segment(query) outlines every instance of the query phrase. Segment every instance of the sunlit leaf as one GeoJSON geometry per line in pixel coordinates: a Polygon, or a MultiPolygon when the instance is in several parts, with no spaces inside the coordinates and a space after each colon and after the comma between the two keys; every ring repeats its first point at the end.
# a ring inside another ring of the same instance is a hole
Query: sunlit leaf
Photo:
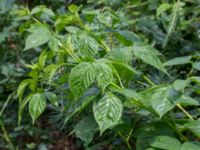
{"type": "Polygon", "coordinates": [[[166,69],[165,69],[163,64],[159,58],[159,56],[158,58],[159,52],[155,50],[155,49],[150,46],[145,46],[139,45],[141,46],[134,46],[133,49],[132,49],[135,56],[135,57],[140,59],[146,63],[151,65],[158,69],[159,70],[165,73],[167,73],[166,69]]]}
{"type": "Polygon", "coordinates": [[[69,85],[72,92],[75,98],[75,99],[79,99],[82,95],[87,89],[94,81],[96,76],[96,72],[94,64],[93,64],[89,62],[82,62],[73,68],[69,76],[69,85]]]}
{"type": "Polygon", "coordinates": [[[200,146],[200,142],[188,141],[184,143],[183,144],[181,148],[181,150],[199,150],[200,146]]]}
{"type": "Polygon", "coordinates": [[[102,90],[103,92],[107,86],[112,82],[113,78],[113,72],[110,66],[103,62],[104,61],[98,60],[100,61],[96,61],[95,67],[96,65],[97,77],[96,75],[98,85],[102,90]]]}
{"type": "Polygon", "coordinates": [[[51,9],[45,8],[47,7],[43,5],[39,5],[41,6],[34,7],[31,11],[32,16],[34,14],[40,13],[41,12],[46,14],[50,16],[55,16],[55,15],[51,9]]]}
{"type": "Polygon", "coordinates": [[[164,66],[168,66],[181,65],[185,64],[190,63],[191,56],[186,56],[184,57],[177,57],[167,61],[167,62],[164,63],[164,66]]]}
{"type": "Polygon", "coordinates": [[[25,90],[25,89],[30,82],[30,79],[25,79],[27,80],[23,80],[19,85],[17,91],[17,96],[21,98],[22,97],[25,90]]]}
{"type": "Polygon", "coordinates": [[[193,68],[198,69],[196,70],[200,71],[200,62],[196,62],[192,64],[193,68]]]}
{"type": "Polygon", "coordinates": [[[168,150],[173,150],[171,149],[175,150],[179,150],[181,149],[181,145],[180,141],[173,137],[167,136],[157,136],[153,139],[155,140],[151,143],[151,146],[156,148],[168,150]]]}
{"type": "Polygon", "coordinates": [[[46,101],[45,97],[42,93],[38,93],[33,95],[32,95],[30,99],[29,106],[29,111],[32,118],[33,122],[34,123],[36,119],[40,116],[45,109],[46,107],[46,101]]]}
{"type": "Polygon", "coordinates": [[[93,105],[93,113],[96,121],[97,121],[100,131],[100,135],[102,135],[102,134],[105,130],[110,128],[118,124],[118,122],[120,119],[122,115],[123,106],[122,103],[117,97],[110,93],[106,93],[106,95],[93,105]]]}
{"type": "Polygon", "coordinates": [[[58,99],[57,95],[51,92],[45,92],[44,94],[45,96],[51,103],[52,104],[58,107],[58,99]]]}
{"type": "Polygon", "coordinates": [[[181,90],[185,88],[188,84],[188,81],[186,80],[182,80],[178,79],[180,80],[175,80],[174,84],[173,82],[173,87],[177,90],[181,90]]]}
{"type": "Polygon", "coordinates": [[[37,27],[32,31],[30,35],[29,34],[26,40],[25,46],[25,50],[32,49],[30,48],[35,48],[42,45],[46,43],[50,40],[52,35],[51,34],[51,33],[47,27],[43,26],[39,26],[37,27]]]}
{"type": "Polygon", "coordinates": [[[178,96],[176,92],[176,91],[172,90],[174,89],[170,87],[172,86],[164,86],[166,87],[155,88],[155,89],[151,91],[146,91],[148,92],[144,93],[143,97],[144,99],[148,99],[151,103],[152,108],[158,113],[160,117],[161,117],[169,111],[175,106],[175,99],[179,97],[178,96]]]}
{"type": "Polygon", "coordinates": [[[157,9],[157,16],[161,15],[161,14],[171,8],[171,5],[168,3],[164,3],[160,5],[157,9]]]}

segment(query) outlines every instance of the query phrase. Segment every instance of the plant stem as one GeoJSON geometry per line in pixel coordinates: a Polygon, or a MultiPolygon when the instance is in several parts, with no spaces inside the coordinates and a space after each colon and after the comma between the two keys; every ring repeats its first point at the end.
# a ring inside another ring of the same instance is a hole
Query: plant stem
{"type": "Polygon", "coordinates": [[[111,85],[112,85],[118,89],[121,89],[121,87],[120,87],[116,84],[112,82],[111,85]]]}
{"type": "Polygon", "coordinates": [[[168,84],[165,84],[161,85],[157,85],[146,90],[140,92],[140,93],[144,93],[149,92],[158,88],[165,87],[166,86],[170,86],[168,84]]]}
{"type": "Polygon", "coordinates": [[[2,108],[0,112],[0,127],[3,133],[2,137],[3,137],[8,144],[11,150],[15,150],[13,143],[12,143],[8,133],[6,129],[2,120],[2,116],[4,111],[8,104],[11,99],[12,96],[14,92],[10,94],[7,99],[2,108]]]}
{"type": "Polygon", "coordinates": [[[193,67],[191,67],[191,68],[188,74],[187,73],[187,78],[191,76],[193,72],[193,67]]]}
{"type": "Polygon", "coordinates": [[[118,133],[123,140],[126,144],[129,150],[130,149],[131,150],[131,145],[130,145],[128,140],[126,140],[128,139],[124,137],[121,133],[122,132],[118,132],[118,133]]]}
{"type": "Polygon", "coordinates": [[[115,70],[116,75],[122,89],[123,88],[124,88],[123,84],[119,75],[117,71],[115,70]]]}
{"type": "Polygon", "coordinates": [[[60,42],[59,44],[60,46],[65,49],[70,56],[75,60],[78,62],[82,61],[76,56],[72,53],[68,51],[68,49],[64,47],[60,42]]]}
{"type": "MultiPolygon", "coordinates": [[[[180,137],[180,139],[181,137],[183,141],[188,141],[188,140],[180,131],[176,129],[176,125],[173,125],[171,122],[167,121],[168,125],[171,126],[180,137]]],[[[174,123],[174,120],[173,121],[174,123]]]]}
{"type": "Polygon", "coordinates": [[[192,116],[191,116],[179,103],[175,105],[190,119],[194,120],[192,116]]]}
{"type": "Polygon", "coordinates": [[[1,117],[3,113],[9,102],[11,100],[12,94],[10,94],[7,99],[2,108],[0,112],[0,117],[1,117]]]}
{"type": "Polygon", "coordinates": [[[143,75],[143,78],[149,83],[153,86],[155,86],[155,85],[147,76],[143,75]]]}
{"type": "Polygon", "coordinates": [[[104,47],[104,49],[107,53],[110,52],[110,49],[103,40],[94,34],[90,28],[86,25],[82,25],[81,27],[86,31],[99,42],[99,45],[100,43],[103,49],[104,47]]]}
{"type": "Polygon", "coordinates": [[[3,123],[1,119],[0,120],[0,127],[3,133],[3,137],[8,144],[11,150],[15,150],[13,143],[12,143],[10,138],[7,132],[3,123]]]}
{"type": "Polygon", "coordinates": [[[178,13],[180,5],[180,0],[177,0],[174,12],[172,15],[172,22],[171,20],[170,24],[166,37],[162,46],[162,48],[165,48],[173,31],[176,25],[178,13]]]}

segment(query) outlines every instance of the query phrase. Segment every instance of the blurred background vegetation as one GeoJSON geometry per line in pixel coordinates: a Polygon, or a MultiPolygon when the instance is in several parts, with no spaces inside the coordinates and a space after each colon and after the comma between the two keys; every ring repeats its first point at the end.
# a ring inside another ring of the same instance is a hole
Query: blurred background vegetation
{"type": "MultiPolygon", "coordinates": [[[[81,141],[70,135],[66,137],[65,131],[54,128],[48,122],[44,112],[42,117],[33,125],[30,123],[32,122],[27,110],[24,111],[22,122],[19,127],[17,121],[19,103],[16,94],[16,90],[20,82],[27,77],[29,70],[26,66],[26,64],[30,64],[39,55],[39,51],[24,51],[23,52],[26,34],[24,31],[26,24],[22,24],[24,18],[19,18],[14,11],[26,7],[30,9],[39,5],[45,5],[57,14],[62,14],[67,12],[67,7],[71,4],[82,5],[81,13],[87,13],[88,9],[102,9],[106,7],[110,7],[115,11],[121,12],[121,16],[124,20],[125,25],[121,25],[127,30],[132,31],[145,41],[160,50],[165,55],[167,60],[177,56],[184,56],[189,55],[199,57],[200,45],[200,0],[181,0],[180,5],[180,10],[176,17],[174,14],[176,1],[172,0],[0,0],[0,72],[0,149],[17,149],[21,150],[26,149],[32,149],[45,150],[49,149],[56,150],[61,150],[65,148],[72,150],[79,150],[83,147],[81,141]],[[175,18],[174,22],[171,21],[174,16],[175,18]],[[170,25],[171,31],[168,30],[170,25]]],[[[170,70],[177,76],[186,77],[190,71],[190,64],[170,70]]],[[[110,145],[115,145],[116,145],[116,150],[120,142],[119,138],[113,141],[108,141],[106,136],[100,143],[107,146],[102,146],[102,149],[111,149],[110,145]]],[[[156,82],[164,82],[163,76],[153,71],[152,79],[156,82]]],[[[132,40],[128,34],[122,33],[122,37],[118,39],[127,44],[132,40]]],[[[198,71],[194,72],[194,74],[198,75],[198,71]]],[[[115,146],[111,147],[115,150],[115,146]]]]}

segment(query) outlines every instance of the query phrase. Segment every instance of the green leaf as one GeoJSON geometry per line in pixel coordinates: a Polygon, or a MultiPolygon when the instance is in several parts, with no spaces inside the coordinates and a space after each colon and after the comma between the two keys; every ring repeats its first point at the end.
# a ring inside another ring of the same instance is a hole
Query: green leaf
{"type": "Polygon", "coordinates": [[[73,34],[77,34],[77,33],[81,32],[81,29],[75,26],[66,26],[65,29],[66,31],[73,34]]]}
{"type": "Polygon", "coordinates": [[[55,15],[52,10],[51,10],[47,8],[45,7],[47,6],[42,5],[40,6],[38,6],[32,9],[31,12],[32,16],[34,14],[41,13],[41,12],[46,14],[50,16],[55,16],[55,15]]]}
{"type": "Polygon", "coordinates": [[[190,59],[193,57],[190,56],[186,56],[182,57],[177,57],[167,61],[167,62],[164,63],[164,66],[168,66],[181,65],[190,63],[190,59]]]}
{"type": "Polygon", "coordinates": [[[101,60],[97,60],[95,66],[96,64],[96,72],[97,70],[96,75],[97,73],[96,77],[98,85],[102,90],[104,93],[105,88],[113,81],[113,75],[112,68],[108,65],[102,61],[101,60]]]}
{"type": "Polygon", "coordinates": [[[149,108],[151,105],[152,104],[148,101],[150,100],[144,99],[143,98],[140,94],[133,90],[129,89],[124,89],[124,88],[122,89],[114,89],[111,91],[119,93],[123,95],[127,98],[128,98],[128,100],[130,103],[131,104],[134,106],[136,106],[144,108],[149,109],[149,108]]]}
{"type": "Polygon", "coordinates": [[[158,55],[160,55],[160,53],[152,47],[150,46],[144,46],[140,45],[138,46],[134,46],[133,49],[132,49],[135,56],[140,59],[146,63],[151,65],[158,69],[159,70],[167,74],[167,72],[159,58],[158,55]]]}
{"type": "Polygon", "coordinates": [[[78,13],[78,12],[81,8],[82,6],[77,7],[79,6],[72,4],[68,6],[69,11],[73,13],[78,13]]]}
{"type": "Polygon", "coordinates": [[[49,48],[53,51],[58,51],[59,50],[59,46],[60,42],[56,37],[53,37],[53,39],[52,37],[48,43],[49,48]]]}
{"type": "Polygon", "coordinates": [[[46,61],[47,55],[46,51],[44,51],[40,54],[39,59],[39,64],[43,69],[45,67],[45,63],[46,61]]]}
{"type": "Polygon", "coordinates": [[[118,61],[119,63],[119,61],[127,64],[130,64],[133,59],[132,52],[130,48],[121,48],[119,49],[114,49],[107,54],[106,57],[114,61],[118,61]]]}
{"type": "Polygon", "coordinates": [[[70,34],[66,37],[68,38],[64,38],[62,41],[62,45],[61,43],[62,47],[64,47],[64,50],[69,54],[73,54],[74,52],[74,46],[72,42],[72,37],[70,34]]]}
{"type": "Polygon", "coordinates": [[[67,25],[77,23],[78,18],[79,19],[76,15],[72,14],[63,14],[65,15],[58,16],[56,21],[55,24],[56,29],[58,32],[64,29],[67,25]]]}
{"type": "Polygon", "coordinates": [[[124,45],[126,46],[130,46],[133,45],[134,42],[140,42],[140,38],[134,33],[130,31],[118,31],[116,34],[117,39],[124,45]]]}
{"type": "Polygon", "coordinates": [[[189,80],[196,83],[200,85],[200,77],[196,76],[193,76],[189,78],[189,80]]]}
{"type": "Polygon", "coordinates": [[[32,93],[30,94],[26,97],[25,97],[22,102],[21,100],[19,104],[21,105],[19,105],[18,118],[18,126],[21,122],[22,118],[23,113],[22,115],[24,108],[30,100],[33,94],[32,93]]]}
{"type": "Polygon", "coordinates": [[[157,16],[159,16],[164,12],[171,8],[171,5],[167,3],[164,3],[160,5],[157,9],[157,16]]]}
{"type": "Polygon", "coordinates": [[[23,94],[25,90],[25,89],[30,82],[30,79],[26,79],[22,81],[19,85],[17,91],[17,96],[20,98],[22,98],[23,94]]]}
{"type": "Polygon", "coordinates": [[[26,40],[25,46],[25,50],[32,49],[30,48],[35,48],[42,45],[46,43],[50,40],[52,36],[51,33],[47,27],[43,26],[37,26],[39,27],[35,27],[33,31],[31,30],[32,33],[29,35],[28,36],[26,40]]]}
{"type": "Polygon", "coordinates": [[[188,141],[184,143],[183,144],[181,148],[181,150],[199,150],[200,148],[200,142],[188,141]]]}
{"type": "Polygon", "coordinates": [[[185,127],[189,130],[198,138],[200,138],[200,120],[189,120],[189,123],[187,123],[186,122],[185,127]]]}
{"type": "Polygon", "coordinates": [[[117,97],[110,93],[106,93],[103,98],[101,98],[98,102],[94,103],[93,108],[93,113],[96,121],[97,121],[100,131],[100,135],[107,129],[112,127],[118,124],[118,122],[120,119],[122,115],[123,106],[122,103],[117,97]]]}
{"type": "Polygon", "coordinates": [[[93,117],[87,117],[83,119],[79,122],[78,123],[75,127],[74,129],[76,136],[77,137],[78,137],[83,141],[85,145],[88,145],[92,140],[95,132],[97,131],[98,127],[93,117]]]}
{"type": "Polygon", "coordinates": [[[68,121],[68,120],[74,116],[75,114],[79,113],[84,110],[85,110],[86,106],[87,106],[95,99],[96,99],[99,94],[100,93],[98,89],[94,88],[90,88],[92,89],[89,89],[89,93],[88,93],[81,98],[78,102],[74,101],[75,105],[75,106],[72,105],[70,110],[64,121],[64,126],[68,121]]]}
{"type": "Polygon", "coordinates": [[[72,70],[69,76],[69,85],[72,92],[76,100],[80,98],[87,89],[96,81],[97,81],[99,87],[104,91],[107,86],[111,83],[113,79],[113,75],[112,70],[110,66],[106,64],[106,62],[103,58],[92,63],[90,62],[83,62],[75,66],[72,70]]]}
{"type": "Polygon", "coordinates": [[[190,97],[183,95],[181,97],[177,99],[177,103],[179,103],[183,106],[199,106],[199,102],[196,100],[190,97]]]}
{"type": "Polygon", "coordinates": [[[79,42],[77,43],[78,45],[78,51],[81,57],[84,58],[95,58],[93,57],[97,54],[98,50],[98,42],[92,37],[87,34],[83,33],[85,34],[81,34],[79,37],[79,41],[78,39],[79,42]]]}
{"type": "Polygon", "coordinates": [[[63,74],[57,81],[57,83],[62,84],[67,83],[69,79],[69,74],[67,73],[65,74],[63,74]]]}
{"type": "Polygon", "coordinates": [[[196,70],[200,71],[200,62],[196,62],[192,64],[193,68],[198,69],[196,70]]]}
{"type": "MultiPolygon", "coordinates": [[[[160,26],[155,17],[155,15],[154,13],[154,17],[146,16],[140,17],[137,21],[135,25],[136,25],[136,29],[143,33],[145,35],[151,35],[151,36],[156,43],[161,44],[164,42],[165,34],[161,28],[160,27],[160,26]]],[[[157,8],[156,6],[155,10],[157,8]]],[[[154,3],[153,5],[155,6],[154,3]]]]}
{"type": "Polygon", "coordinates": [[[187,80],[183,80],[177,79],[179,80],[175,80],[175,82],[173,84],[174,89],[180,91],[178,90],[183,90],[187,85],[188,87],[188,81],[187,80]]]}
{"type": "Polygon", "coordinates": [[[171,86],[163,86],[165,87],[156,88],[153,90],[147,91],[147,92],[143,94],[143,98],[146,99],[148,99],[151,103],[152,108],[159,114],[160,118],[169,111],[175,106],[175,99],[179,97],[178,96],[176,92],[176,90],[175,92],[171,86]]]}
{"type": "Polygon", "coordinates": [[[47,99],[52,103],[50,104],[56,105],[54,106],[58,107],[58,100],[57,95],[51,92],[45,92],[44,94],[47,99]]]}
{"type": "Polygon", "coordinates": [[[31,91],[35,92],[37,85],[37,80],[33,79],[30,79],[29,88],[31,91]]]}
{"type": "Polygon", "coordinates": [[[32,118],[33,122],[34,123],[36,119],[40,116],[45,109],[46,107],[46,101],[45,97],[42,93],[38,93],[33,95],[32,95],[30,99],[29,106],[29,111],[32,118]]]}
{"type": "Polygon", "coordinates": [[[174,31],[177,24],[178,19],[180,10],[181,4],[180,0],[178,0],[174,5],[173,10],[171,16],[171,20],[168,26],[167,34],[165,38],[165,40],[162,46],[164,48],[165,48],[173,32],[174,31]]]}
{"type": "Polygon", "coordinates": [[[74,67],[71,72],[69,76],[69,83],[70,89],[73,94],[75,99],[78,100],[82,95],[94,81],[96,76],[96,72],[94,64],[89,62],[82,62],[74,67]]]}
{"type": "Polygon", "coordinates": [[[158,148],[166,150],[179,150],[181,149],[181,145],[180,141],[173,137],[167,136],[156,136],[154,139],[154,140],[151,144],[152,147],[158,148]]]}
{"type": "Polygon", "coordinates": [[[56,72],[61,65],[53,64],[46,66],[44,69],[45,76],[47,77],[49,82],[51,82],[53,77],[56,73],[56,72]]]}
{"type": "Polygon", "coordinates": [[[115,69],[119,75],[122,81],[128,84],[129,82],[130,81],[135,77],[139,75],[140,73],[130,66],[130,65],[123,63],[115,61],[112,61],[112,64],[115,69]]]}
{"type": "MultiPolygon", "coordinates": [[[[164,136],[175,137],[175,134],[173,129],[166,123],[161,121],[159,121],[155,122],[145,123],[136,130],[136,134],[135,132],[137,138],[136,143],[136,150],[146,150],[146,149],[151,147],[151,145],[155,140],[157,136],[164,136]]],[[[175,150],[173,149],[166,149],[169,150],[175,150]]],[[[157,150],[161,150],[156,148],[155,148],[157,150]]],[[[164,144],[167,142],[166,140],[164,144]]]]}

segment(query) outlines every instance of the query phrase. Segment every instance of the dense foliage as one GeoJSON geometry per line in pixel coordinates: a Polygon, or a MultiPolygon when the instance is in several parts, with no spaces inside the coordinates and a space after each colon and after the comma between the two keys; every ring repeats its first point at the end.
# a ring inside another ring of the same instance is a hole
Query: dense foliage
{"type": "Polygon", "coordinates": [[[107,149],[122,150],[200,150],[200,144],[200,74],[200,0],[148,0],[144,1],[134,0],[121,0],[77,1],[51,0],[28,2],[30,1],[0,0],[0,16],[1,20],[0,27],[2,31],[0,35],[0,115],[0,149],[37,149],[41,150],[52,149],[71,149],[102,150],[107,149]]]}

